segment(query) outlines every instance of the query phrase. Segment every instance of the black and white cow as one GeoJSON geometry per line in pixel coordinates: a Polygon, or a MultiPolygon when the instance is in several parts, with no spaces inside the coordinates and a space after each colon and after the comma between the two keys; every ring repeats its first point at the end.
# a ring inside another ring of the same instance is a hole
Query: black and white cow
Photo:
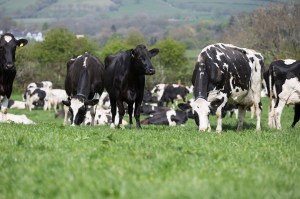
{"type": "Polygon", "coordinates": [[[122,120],[125,114],[123,102],[126,102],[128,105],[129,123],[130,127],[132,126],[133,122],[132,122],[133,104],[135,104],[134,112],[134,116],[136,120],[136,124],[137,128],[141,128],[140,121],[140,109],[143,98],[144,91],[145,85],[145,75],[152,75],[156,72],[151,62],[151,58],[158,54],[159,50],[157,49],[153,49],[148,51],[144,45],[138,45],[135,49],[131,49],[124,52],[120,52],[116,54],[107,56],[105,59],[105,87],[109,95],[111,105],[112,119],[112,123],[111,127],[114,128],[116,109],[118,106],[119,116],[119,122],[118,127],[123,128],[122,124],[122,120]]]}
{"type": "Polygon", "coordinates": [[[158,125],[166,125],[171,126],[182,125],[186,123],[188,119],[188,112],[180,110],[176,110],[172,109],[171,110],[159,112],[151,116],[144,119],[143,119],[141,123],[144,124],[151,125],[149,124],[158,125]]]}
{"type": "Polygon", "coordinates": [[[174,109],[174,100],[178,99],[182,99],[185,103],[186,101],[186,96],[189,92],[189,90],[184,86],[176,84],[172,84],[170,85],[166,85],[163,91],[163,93],[160,99],[157,100],[159,100],[158,104],[161,106],[163,106],[165,102],[167,107],[168,106],[168,102],[169,104],[170,100],[174,109]]]}
{"type": "Polygon", "coordinates": [[[44,111],[45,110],[49,110],[49,104],[50,90],[47,88],[31,88],[26,91],[26,104],[30,112],[34,106],[34,104],[38,104],[38,103],[42,102],[44,111]]]}
{"type": "Polygon", "coordinates": [[[92,120],[91,124],[93,125],[95,110],[94,106],[98,103],[100,97],[104,89],[103,79],[104,71],[104,66],[100,60],[96,57],[87,53],[83,54],[85,55],[80,56],[75,59],[71,59],[67,64],[67,73],[65,81],[65,89],[70,100],[64,101],[63,100],[63,104],[69,107],[70,115],[71,115],[70,119],[71,125],[80,125],[84,121],[86,113],[88,109],[91,111],[92,116],[92,120]]]}
{"type": "Polygon", "coordinates": [[[263,62],[263,58],[261,54],[253,50],[237,47],[230,44],[225,44],[220,43],[210,45],[204,48],[199,55],[192,77],[192,82],[194,86],[194,93],[195,101],[193,109],[196,114],[198,115],[195,120],[199,125],[199,131],[210,131],[211,129],[208,117],[211,112],[215,112],[217,117],[217,125],[216,132],[222,132],[222,110],[227,103],[237,104],[239,110],[238,117],[239,117],[238,126],[238,130],[242,129],[246,108],[254,105],[257,118],[256,129],[260,130],[261,126],[260,122],[261,118],[261,105],[260,101],[262,78],[263,62]]]}
{"type": "Polygon", "coordinates": [[[53,83],[50,81],[42,81],[40,82],[32,82],[27,85],[27,89],[34,88],[45,88],[52,89],[53,83]]]}
{"type": "Polygon", "coordinates": [[[291,104],[295,104],[295,111],[294,120],[292,124],[292,128],[299,121],[300,115],[300,71],[300,60],[284,59],[286,60],[278,60],[271,63],[269,67],[269,77],[267,80],[265,79],[268,86],[268,90],[270,99],[270,104],[269,113],[268,124],[270,128],[274,128],[281,129],[281,117],[282,111],[285,105],[291,104]]]}
{"type": "Polygon", "coordinates": [[[6,121],[6,115],[8,108],[8,102],[10,98],[12,92],[13,84],[14,79],[16,75],[15,58],[16,48],[17,46],[21,47],[26,45],[29,42],[25,39],[21,39],[17,40],[11,33],[6,33],[0,36],[0,96],[3,96],[2,104],[1,106],[1,110],[3,114],[2,120],[6,121]]]}

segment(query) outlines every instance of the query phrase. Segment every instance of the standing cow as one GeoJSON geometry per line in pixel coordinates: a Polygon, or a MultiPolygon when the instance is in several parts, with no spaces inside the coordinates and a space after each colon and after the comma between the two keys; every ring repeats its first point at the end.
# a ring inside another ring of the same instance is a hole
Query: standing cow
{"type": "Polygon", "coordinates": [[[17,46],[21,47],[26,45],[29,42],[25,39],[21,39],[17,40],[13,35],[9,33],[4,33],[6,34],[1,35],[0,40],[0,96],[4,96],[3,97],[1,108],[3,115],[2,119],[5,121],[6,119],[6,115],[8,107],[8,102],[12,92],[13,84],[14,79],[16,75],[16,70],[14,62],[15,62],[15,56],[16,48],[17,46]]]}
{"type": "Polygon", "coordinates": [[[269,69],[269,74],[268,72],[269,77],[266,81],[270,99],[269,117],[268,124],[270,128],[274,128],[281,129],[281,114],[283,109],[286,104],[295,104],[295,109],[294,120],[292,124],[292,128],[299,121],[300,115],[300,60],[284,59],[286,60],[278,60],[271,63],[269,69]]]}
{"type": "Polygon", "coordinates": [[[125,101],[128,105],[129,122],[130,128],[133,123],[132,121],[133,105],[135,102],[134,116],[136,120],[136,124],[137,128],[141,128],[140,121],[140,109],[143,98],[145,83],[145,75],[152,75],[156,72],[153,66],[152,67],[151,58],[159,53],[159,49],[153,49],[148,51],[144,45],[139,45],[134,49],[128,50],[124,52],[120,52],[114,55],[110,55],[105,58],[105,73],[104,80],[106,89],[109,94],[110,103],[111,103],[112,118],[112,122],[111,127],[114,128],[115,119],[116,111],[116,107],[118,107],[119,113],[119,122],[118,127],[122,127],[122,120],[125,114],[125,110],[123,104],[125,101]]]}
{"type": "Polygon", "coordinates": [[[71,125],[80,125],[84,121],[87,110],[90,109],[92,118],[92,126],[94,121],[95,111],[94,106],[98,103],[99,99],[94,98],[96,95],[100,96],[104,90],[103,79],[104,70],[104,66],[98,58],[87,53],[83,54],[85,55],[80,56],[75,59],[71,59],[67,64],[67,75],[65,81],[65,88],[66,92],[70,99],[63,101],[63,104],[69,107],[71,125]]]}
{"type": "Polygon", "coordinates": [[[222,110],[228,102],[238,106],[239,112],[238,130],[242,129],[246,108],[254,105],[257,118],[256,128],[258,131],[261,127],[260,123],[261,109],[260,97],[261,93],[263,58],[261,54],[249,49],[237,47],[230,44],[225,44],[219,43],[205,47],[198,56],[198,59],[193,72],[192,81],[194,88],[194,95],[195,99],[193,110],[198,115],[195,120],[198,125],[199,123],[199,131],[210,131],[211,129],[208,116],[211,112],[215,112],[217,117],[217,125],[216,132],[222,132],[222,110]]]}

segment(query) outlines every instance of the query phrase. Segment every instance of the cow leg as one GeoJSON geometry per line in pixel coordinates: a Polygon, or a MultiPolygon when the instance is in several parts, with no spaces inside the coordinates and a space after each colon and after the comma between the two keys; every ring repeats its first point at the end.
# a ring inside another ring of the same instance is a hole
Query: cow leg
{"type": "Polygon", "coordinates": [[[115,128],[115,123],[116,109],[116,100],[114,99],[110,96],[109,98],[110,98],[111,109],[112,119],[110,127],[113,128],[115,128]]]}
{"type": "Polygon", "coordinates": [[[217,111],[216,113],[217,119],[217,124],[216,131],[217,133],[221,133],[222,129],[222,112],[221,111],[217,111]]]}
{"type": "Polygon", "coordinates": [[[96,106],[92,106],[90,109],[91,119],[91,126],[94,126],[95,124],[95,120],[96,110],[96,106]]]}
{"type": "Polygon", "coordinates": [[[282,111],[285,105],[285,101],[279,100],[278,106],[276,107],[274,111],[275,115],[275,125],[278,130],[282,129],[281,128],[281,117],[282,111]]]}
{"type": "Polygon", "coordinates": [[[242,130],[243,126],[243,124],[245,116],[246,110],[245,106],[243,106],[239,105],[238,108],[238,125],[237,130],[239,130],[237,131],[242,130]]]}
{"type": "Polygon", "coordinates": [[[292,127],[294,127],[299,120],[300,118],[300,104],[295,104],[294,109],[294,120],[291,126],[292,127]]]}
{"type": "Polygon", "coordinates": [[[7,121],[7,117],[8,105],[9,100],[6,95],[5,97],[4,95],[1,106],[2,118],[2,122],[6,122],[7,121]]]}
{"type": "Polygon", "coordinates": [[[270,102],[271,104],[269,107],[268,120],[268,124],[269,128],[274,128],[276,127],[275,122],[275,114],[274,110],[275,111],[274,109],[275,103],[274,99],[269,99],[272,101],[270,102]]]}
{"type": "Polygon", "coordinates": [[[68,116],[69,108],[68,106],[64,105],[64,120],[63,125],[65,126],[67,123],[68,116]]]}
{"type": "Polygon", "coordinates": [[[135,107],[134,114],[136,121],[136,128],[141,129],[140,117],[141,103],[137,102],[135,102],[135,107]]]}
{"type": "Polygon", "coordinates": [[[253,103],[255,104],[251,106],[251,115],[255,110],[256,116],[256,120],[257,118],[256,123],[256,130],[261,130],[261,119],[262,105],[260,101],[257,103],[253,103]],[[254,110],[254,111],[252,110],[253,108],[254,110]]]}
{"type": "Polygon", "coordinates": [[[125,114],[125,109],[123,105],[123,102],[121,100],[117,100],[117,103],[119,115],[119,119],[118,128],[124,129],[124,126],[122,125],[122,121],[125,114]]]}
{"type": "Polygon", "coordinates": [[[252,105],[250,108],[251,115],[251,119],[255,118],[254,117],[255,112],[256,114],[256,109],[255,105],[252,105]]]}
{"type": "Polygon", "coordinates": [[[133,103],[129,103],[128,106],[129,121],[129,127],[131,128],[133,124],[132,118],[133,108],[133,103]]]}

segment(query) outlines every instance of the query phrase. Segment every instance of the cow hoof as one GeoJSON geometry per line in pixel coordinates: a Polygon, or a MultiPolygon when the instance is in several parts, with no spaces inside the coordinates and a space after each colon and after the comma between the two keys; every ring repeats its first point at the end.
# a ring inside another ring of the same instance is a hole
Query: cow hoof
{"type": "Polygon", "coordinates": [[[110,128],[114,129],[115,128],[115,124],[111,123],[110,128]]]}

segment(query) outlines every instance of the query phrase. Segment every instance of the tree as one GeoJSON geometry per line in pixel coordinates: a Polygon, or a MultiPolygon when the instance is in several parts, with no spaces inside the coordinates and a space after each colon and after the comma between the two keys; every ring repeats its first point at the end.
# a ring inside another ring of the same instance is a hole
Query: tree
{"type": "Polygon", "coordinates": [[[189,75],[187,73],[189,67],[187,65],[187,59],[185,55],[186,48],[184,44],[181,43],[176,41],[169,37],[168,37],[163,40],[160,41],[154,46],[160,50],[160,51],[155,60],[158,62],[160,70],[160,74],[156,75],[162,80],[158,82],[163,82],[174,83],[179,81],[186,82],[187,79],[189,75]]]}
{"type": "Polygon", "coordinates": [[[259,51],[264,55],[266,64],[274,60],[286,58],[296,59],[300,59],[300,41],[299,37],[300,27],[300,22],[299,18],[300,14],[300,3],[292,3],[290,4],[274,4],[267,7],[260,8],[250,13],[244,13],[232,19],[229,28],[225,31],[224,38],[224,42],[232,43],[243,47],[252,48],[259,51]]]}

